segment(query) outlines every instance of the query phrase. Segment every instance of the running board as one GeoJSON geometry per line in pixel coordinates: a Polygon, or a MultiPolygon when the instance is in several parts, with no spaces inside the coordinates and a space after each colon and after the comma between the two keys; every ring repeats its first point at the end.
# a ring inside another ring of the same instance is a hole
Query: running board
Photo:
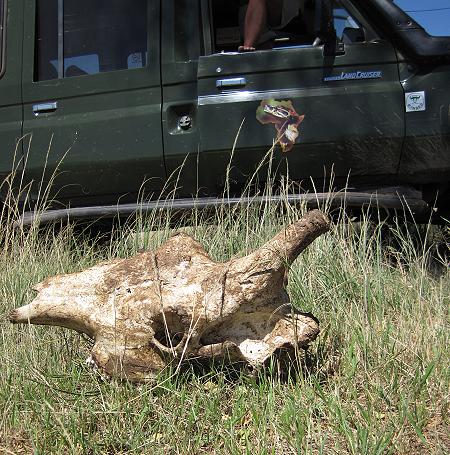
{"type": "Polygon", "coordinates": [[[333,208],[339,207],[360,208],[377,208],[389,211],[400,210],[415,215],[419,215],[430,211],[430,207],[422,198],[422,192],[409,188],[397,187],[361,192],[348,191],[321,193],[289,194],[284,195],[222,198],[202,198],[162,200],[138,203],[70,208],[50,210],[39,213],[32,211],[23,213],[21,217],[14,222],[14,227],[28,226],[36,223],[43,224],[60,220],[95,219],[119,217],[127,217],[138,213],[143,214],[155,210],[185,210],[214,208],[222,205],[229,206],[274,203],[305,204],[309,207],[316,208],[323,205],[333,208]]]}

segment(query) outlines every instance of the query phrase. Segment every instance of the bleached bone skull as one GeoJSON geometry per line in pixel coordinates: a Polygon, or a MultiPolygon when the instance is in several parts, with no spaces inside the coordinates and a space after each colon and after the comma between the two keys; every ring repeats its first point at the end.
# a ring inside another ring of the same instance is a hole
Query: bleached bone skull
{"type": "Polygon", "coordinates": [[[155,251],[145,251],[129,259],[120,259],[100,264],[79,273],[51,277],[36,286],[37,296],[31,303],[12,312],[9,319],[14,323],[29,323],[62,326],[87,334],[95,340],[91,358],[102,371],[134,381],[144,381],[152,378],[170,363],[194,358],[201,359],[222,358],[229,362],[243,361],[255,367],[262,365],[280,348],[304,347],[318,335],[319,328],[315,318],[298,312],[291,307],[284,285],[288,267],[306,246],[329,229],[329,221],[320,211],[314,210],[281,232],[263,246],[247,256],[224,263],[214,262],[198,242],[186,234],[176,234],[155,251]]]}

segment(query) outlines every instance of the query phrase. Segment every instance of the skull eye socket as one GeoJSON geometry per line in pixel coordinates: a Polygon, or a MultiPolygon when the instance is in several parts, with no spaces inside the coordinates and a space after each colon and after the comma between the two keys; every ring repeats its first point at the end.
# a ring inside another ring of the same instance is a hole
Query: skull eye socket
{"type": "Polygon", "coordinates": [[[162,345],[168,348],[175,348],[180,344],[184,336],[184,328],[180,316],[173,312],[165,312],[160,314],[154,322],[155,331],[154,338],[162,345]]]}

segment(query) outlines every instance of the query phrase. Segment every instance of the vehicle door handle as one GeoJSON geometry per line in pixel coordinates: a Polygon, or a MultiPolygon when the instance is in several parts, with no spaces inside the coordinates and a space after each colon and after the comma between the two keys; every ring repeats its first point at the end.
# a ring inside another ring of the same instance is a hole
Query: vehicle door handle
{"type": "Polygon", "coordinates": [[[55,101],[56,102],[51,102],[41,103],[33,105],[33,112],[35,116],[37,116],[44,113],[50,113],[56,111],[58,107],[58,103],[55,101]]]}
{"type": "Polygon", "coordinates": [[[216,87],[219,88],[241,87],[244,87],[247,83],[246,78],[240,77],[237,78],[233,78],[221,79],[216,81],[216,87]]]}

